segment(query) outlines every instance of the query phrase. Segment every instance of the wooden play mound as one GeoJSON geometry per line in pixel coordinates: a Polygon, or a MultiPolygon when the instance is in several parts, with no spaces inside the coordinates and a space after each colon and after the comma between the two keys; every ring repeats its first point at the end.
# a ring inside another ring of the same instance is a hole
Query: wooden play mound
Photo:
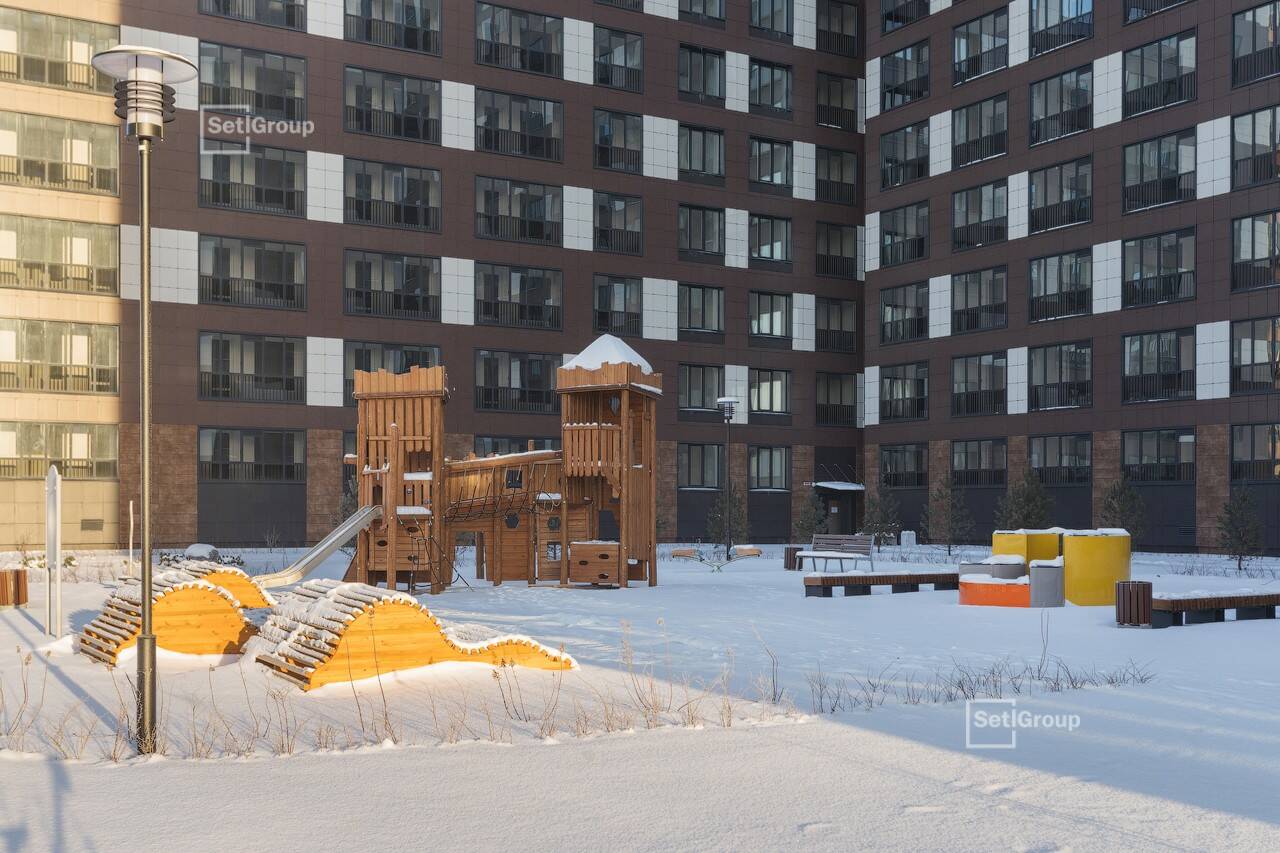
{"type": "MultiPolygon", "coordinates": [[[[205,581],[184,570],[174,569],[158,573],[153,580],[153,628],[159,648],[187,654],[228,654],[240,652],[253,633],[253,628],[243,615],[239,601],[224,588],[205,581]]],[[[130,583],[117,590],[106,602],[103,612],[86,626],[79,638],[79,651],[109,665],[116,665],[120,653],[135,645],[141,628],[141,584],[130,583]]]]}
{"type": "Polygon", "coordinates": [[[237,599],[241,608],[254,609],[271,607],[276,603],[273,597],[250,576],[240,569],[236,567],[208,561],[187,560],[178,564],[178,568],[191,574],[197,578],[224,589],[237,599]]]}
{"type": "Polygon", "coordinates": [[[348,682],[447,661],[464,661],[558,670],[573,668],[573,659],[522,636],[493,636],[465,641],[446,628],[422,605],[408,594],[388,591],[359,583],[345,583],[333,580],[316,580],[305,583],[279,602],[248,649],[262,665],[306,691],[334,682],[348,682]]]}

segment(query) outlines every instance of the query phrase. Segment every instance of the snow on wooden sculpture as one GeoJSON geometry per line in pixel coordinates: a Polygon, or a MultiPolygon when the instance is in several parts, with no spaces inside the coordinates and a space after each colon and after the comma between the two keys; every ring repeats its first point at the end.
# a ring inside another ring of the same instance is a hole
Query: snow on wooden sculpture
{"type": "Polygon", "coordinates": [[[210,561],[200,560],[186,560],[177,564],[175,568],[181,569],[206,582],[227,590],[240,604],[242,608],[252,609],[272,607],[276,602],[273,597],[250,576],[239,568],[210,561]]]}
{"type": "Polygon", "coordinates": [[[307,691],[334,682],[349,682],[448,661],[474,662],[558,670],[575,667],[574,659],[520,635],[477,636],[477,629],[469,626],[468,637],[446,628],[412,596],[359,583],[347,583],[331,580],[308,581],[280,602],[246,650],[271,671],[307,691]]]}
{"type": "MultiPolygon", "coordinates": [[[[160,571],[153,579],[153,628],[159,649],[189,654],[238,654],[253,633],[253,627],[244,616],[240,602],[225,589],[205,581],[182,569],[160,571]]],[[[108,665],[115,665],[121,652],[135,645],[141,628],[142,585],[135,582],[121,587],[107,601],[101,614],[85,626],[79,638],[79,651],[108,665]]]]}

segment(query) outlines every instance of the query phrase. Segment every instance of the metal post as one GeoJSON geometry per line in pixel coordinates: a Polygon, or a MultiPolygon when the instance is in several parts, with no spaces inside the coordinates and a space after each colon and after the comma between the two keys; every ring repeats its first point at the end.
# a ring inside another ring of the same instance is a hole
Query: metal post
{"type": "Polygon", "coordinates": [[[731,519],[733,512],[732,478],[731,471],[731,434],[732,410],[731,406],[725,406],[725,415],[726,438],[725,445],[725,493],[724,514],[722,520],[724,531],[725,560],[730,559],[732,543],[731,519]]]}
{"type": "Polygon", "coordinates": [[[141,630],[137,642],[137,678],[138,682],[137,723],[138,750],[140,754],[153,754],[156,744],[156,642],[152,622],[152,601],[153,573],[152,569],[151,492],[152,366],[150,191],[150,165],[152,142],[151,138],[142,138],[138,141],[140,170],[140,305],[139,338],[141,368],[140,388],[141,408],[140,418],[141,502],[140,546],[142,598],[141,630]]]}

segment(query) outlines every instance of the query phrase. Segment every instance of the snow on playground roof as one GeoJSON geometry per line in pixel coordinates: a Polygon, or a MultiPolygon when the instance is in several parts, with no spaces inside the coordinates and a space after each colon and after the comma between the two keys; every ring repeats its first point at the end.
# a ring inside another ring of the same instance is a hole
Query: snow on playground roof
{"type": "Polygon", "coordinates": [[[574,357],[561,365],[565,368],[597,369],[606,364],[634,364],[647,374],[653,374],[652,366],[631,347],[619,338],[609,334],[603,334],[574,357]]]}

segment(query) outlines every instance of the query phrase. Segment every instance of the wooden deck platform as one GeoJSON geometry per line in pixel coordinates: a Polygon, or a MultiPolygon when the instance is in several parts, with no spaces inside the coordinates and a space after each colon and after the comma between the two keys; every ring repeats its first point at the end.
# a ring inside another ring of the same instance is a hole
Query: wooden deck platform
{"type": "Polygon", "coordinates": [[[931,584],[935,590],[959,590],[959,572],[938,572],[902,573],[874,572],[876,573],[806,575],[803,580],[805,597],[831,597],[835,588],[843,588],[845,596],[869,595],[873,586],[890,586],[892,592],[918,592],[921,584],[931,584]]]}

